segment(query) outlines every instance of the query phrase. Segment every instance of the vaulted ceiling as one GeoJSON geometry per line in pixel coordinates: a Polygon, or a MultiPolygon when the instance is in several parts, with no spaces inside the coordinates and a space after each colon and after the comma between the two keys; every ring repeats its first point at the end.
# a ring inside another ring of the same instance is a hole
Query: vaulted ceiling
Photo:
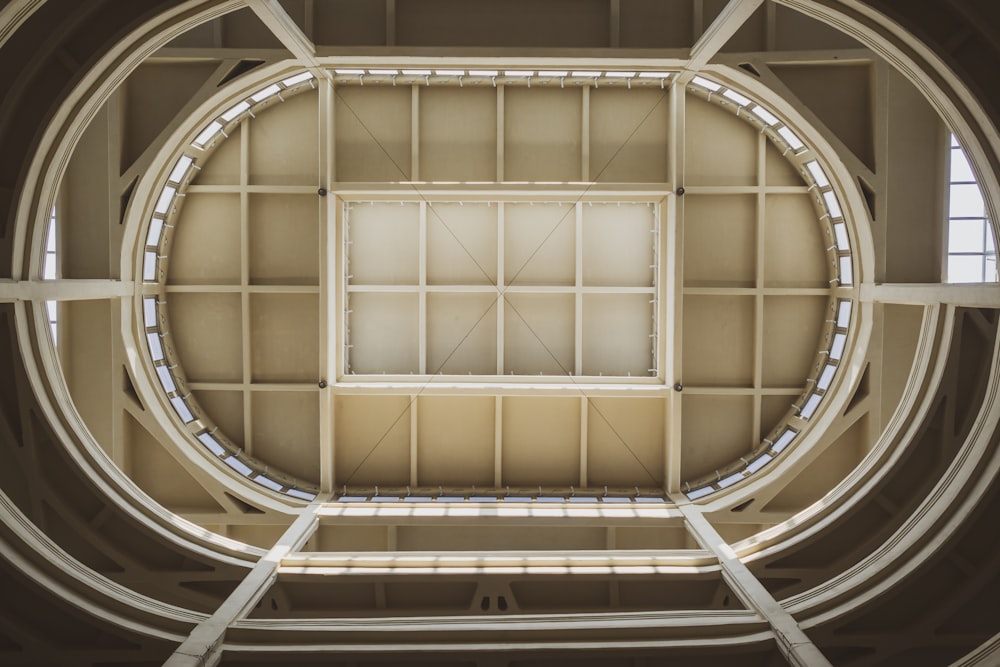
{"type": "Polygon", "coordinates": [[[529,2],[286,0],[142,3],[13,0],[0,9],[0,147],[0,447],[0,548],[6,604],[0,610],[0,662],[7,664],[335,664],[640,665],[687,658],[707,664],[990,664],[997,641],[991,598],[1000,583],[1000,545],[990,522],[996,502],[998,286],[946,284],[948,154],[957,133],[990,210],[997,195],[994,9],[973,0],[916,8],[904,2],[549,0],[529,2]]]}

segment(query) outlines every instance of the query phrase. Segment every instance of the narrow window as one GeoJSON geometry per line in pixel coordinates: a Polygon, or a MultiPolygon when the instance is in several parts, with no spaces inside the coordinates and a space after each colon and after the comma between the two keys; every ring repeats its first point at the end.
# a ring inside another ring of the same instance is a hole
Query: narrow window
{"type": "Polygon", "coordinates": [[[948,247],[947,282],[958,283],[997,282],[997,270],[996,251],[991,223],[987,215],[984,199],[968,159],[956,136],[952,134],[949,155],[948,222],[948,247]]]}
{"type": "MultiPolygon", "coordinates": [[[[53,205],[46,234],[46,241],[42,267],[42,277],[46,280],[57,280],[57,240],[56,209],[53,205]]],[[[52,339],[54,345],[58,344],[58,305],[56,301],[45,301],[48,322],[49,322],[52,339]]]]}

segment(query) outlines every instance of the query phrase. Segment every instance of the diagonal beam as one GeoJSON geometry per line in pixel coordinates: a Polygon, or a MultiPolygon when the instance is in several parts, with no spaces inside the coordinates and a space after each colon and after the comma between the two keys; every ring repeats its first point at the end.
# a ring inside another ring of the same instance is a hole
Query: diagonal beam
{"type": "Polygon", "coordinates": [[[778,602],[743,563],[698,508],[691,504],[682,496],[671,496],[681,512],[689,529],[702,547],[716,554],[723,571],[724,579],[747,607],[755,611],[769,623],[775,635],[779,649],[790,665],[798,667],[830,667],[831,664],[807,636],[793,616],[778,602]]]}
{"type": "Polygon", "coordinates": [[[724,9],[693,45],[690,52],[689,61],[684,72],[679,75],[678,82],[683,85],[689,82],[722,48],[759,7],[763,4],[763,0],[731,0],[724,9]]]}
{"type": "Polygon", "coordinates": [[[277,577],[279,565],[285,556],[300,549],[312,535],[318,526],[318,513],[327,496],[321,495],[303,510],[274,546],[257,563],[251,571],[213,614],[194,628],[188,637],[165,663],[163,667],[212,667],[220,662],[222,655],[222,645],[228,628],[236,621],[244,617],[264,595],[277,577]]]}
{"type": "Polygon", "coordinates": [[[292,54],[297,59],[304,65],[311,68],[319,68],[319,63],[317,59],[315,46],[284,9],[277,0],[247,0],[247,5],[265,25],[292,54]]]}

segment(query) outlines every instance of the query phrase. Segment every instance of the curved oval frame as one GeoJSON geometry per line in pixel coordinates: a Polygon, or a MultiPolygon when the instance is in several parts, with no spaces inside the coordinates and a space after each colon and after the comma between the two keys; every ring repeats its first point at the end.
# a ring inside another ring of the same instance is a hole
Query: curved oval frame
{"type": "MultiPolygon", "coordinates": [[[[127,43],[101,59],[50,122],[28,169],[28,175],[20,197],[14,231],[14,277],[39,275],[42,221],[80,131],[114,87],[108,80],[119,81],[153,50],[181,31],[178,25],[186,24],[186,29],[220,14],[239,8],[243,3],[229,2],[185,17],[180,10],[159,16],[142,27],[150,33],[149,37],[133,32],[127,43]],[[83,93],[89,87],[96,89],[93,95],[83,93]]],[[[962,139],[978,175],[993,220],[1000,191],[997,180],[1000,141],[986,112],[964,83],[951,74],[940,58],[903,30],[868,8],[836,9],[807,0],[777,0],[856,37],[892,63],[927,96],[962,139]]],[[[67,426],[56,430],[65,447],[81,446],[88,456],[75,460],[85,473],[137,519],[178,540],[185,539],[191,545],[203,544],[189,527],[181,528],[166,511],[137,513],[135,504],[147,504],[150,500],[121,474],[115,474],[108,462],[94,454],[101,449],[79,419],[72,419],[73,405],[49,400],[49,389],[60,382],[58,367],[39,343],[44,327],[31,327],[24,317],[24,308],[19,306],[18,332],[30,343],[21,347],[31,385],[37,394],[47,419],[67,426]]],[[[996,428],[995,406],[998,382],[995,372],[979,415],[993,415],[989,427],[996,428]]],[[[977,461],[972,457],[961,462],[960,477],[976,467],[977,461]]],[[[980,488],[963,499],[971,504],[986,491],[980,488]]],[[[786,537],[796,529],[793,525],[775,527],[786,537]]],[[[830,505],[836,505],[843,493],[830,493],[830,505]]],[[[189,2],[182,9],[192,13],[201,3],[189,2]]],[[[774,548],[780,548],[782,540],[775,534],[774,548]]],[[[38,580],[44,576],[36,573],[29,575],[38,580]]]]}

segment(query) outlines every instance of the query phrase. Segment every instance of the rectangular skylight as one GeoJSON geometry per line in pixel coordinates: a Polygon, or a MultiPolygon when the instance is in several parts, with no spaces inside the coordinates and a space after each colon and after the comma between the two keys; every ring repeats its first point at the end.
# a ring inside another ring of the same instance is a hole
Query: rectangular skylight
{"type": "Polygon", "coordinates": [[[738,472],[727,476],[718,481],[718,486],[721,488],[726,488],[744,479],[742,472],[738,472]]]}
{"type": "Polygon", "coordinates": [[[346,69],[335,69],[336,74],[341,75],[361,75],[365,74],[365,69],[348,68],[346,69]]]}
{"type": "Polygon", "coordinates": [[[156,366],[156,372],[165,391],[169,393],[176,390],[176,386],[168,368],[162,365],[160,366],[156,366]]]}
{"type": "Polygon", "coordinates": [[[178,396],[174,396],[170,401],[178,415],[185,424],[193,421],[194,417],[190,410],[182,398],[178,396]]]}
{"type": "Polygon", "coordinates": [[[842,211],[834,191],[823,191],[823,197],[831,218],[839,218],[843,217],[842,211]]]}
{"type": "Polygon", "coordinates": [[[670,78],[671,73],[667,72],[657,71],[648,71],[644,72],[638,72],[638,78],[663,79],[670,78]]]}
{"type": "Polygon", "coordinates": [[[789,145],[794,151],[798,151],[804,147],[804,143],[800,140],[798,136],[787,127],[778,128],[778,133],[789,145]]]}
{"type": "Polygon", "coordinates": [[[144,253],[143,276],[143,280],[148,282],[156,280],[157,266],[157,253],[152,251],[148,251],[144,253]]]}
{"type": "Polygon", "coordinates": [[[830,185],[829,181],[823,169],[816,160],[812,160],[805,165],[816,183],[820,187],[826,187],[830,185]]]}
{"type": "Polygon", "coordinates": [[[431,70],[427,69],[403,69],[402,72],[403,75],[412,76],[427,76],[431,75],[431,70]]]}
{"type": "Polygon", "coordinates": [[[284,485],[270,478],[263,475],[259,475],[252,480],[259,484],[275,491],[281,491],[284,485]]]}
{"type": "Polygon", "coordinates": [[[151,355],[154,361],[159,361],[163,359],[164,355],[159,335],[156,332],[147,334],[147,343],[149,347],[151,355]]]}
{"type": "Polygon", "coordinates": [[[143,299],[144,326],[148,328],[157,326],[156,311],[156,301],[155,297],[148,297],[143,299]]]}
{"type": "Polygon", "coordinates": [[[635,76],[637,72],[619,71],[612,71],[614,70],[605,72],[605,76],[613,78],[631,78],[635,76]]]}
{"type": "Polygon", "coordinates": [[[286,491],[287,495],[308,501],[312,501],[316,498],[316,494],[311,493],[304,491],[296,489],[290,489],[286,491]]]}
{"type": "Polygon", "coordinates": [[[835,233],[836,243],[838,249],[846,251],[850,250],[850,246],[845,223],[844,222],[834,223],[833,228],[835,233]]]}
{"type": "Polygon", "coordinates": [[[369,69],[368,71],[370,75],[393,76],[398,74],[398,70],[394,69],[369,69]]]}
{"type": "Polygon", "coordinates": [[[711,486],[705,486],[691,491],[685,494],[691,500],[696,500],[711,494],[716,490],[711,486]]]}
{"type": "Polygon", "coordinates": [[[163,220],[156,218],[151,218],[146,241],[146,246],[157,246],[159,245],[163,228],[163,220]]]}
{"type": "Polygon", "coordinates": [[[597,71],[573,71],[572,74],[573,77],[581,77],[592,78],[601,76],[603,72],[597,71]]]}
{"type": "Polygon", "coordinates": [[[758,105],[753,107],[748,111],[768,125],[773,125],[779,122],[775,116],[761,106],[758,105]]]}
{"type": "Polygon", "coordinates": [[[194,139],[193,144],[198,148],[203,149],[221,130],[223,126],[219,121],[213,121],[194,139]]]}
{"type": "Polygon", "coordinates": [[[829,358],[835,360],[841,360],[846,344],[846,334],[842,333],[835,333],[829,353],[829,358]]]}
{"type": "Polygon", "coordinates": [[[283,80],[281,82],[285,87],[290,87],[311,79],[314,78],[311,72],[306,71],[283,80]]]}
{"type": "Polygon", "coordinates": [[[253,471],[249,466],[241,461],[234,455],[224,459],[224,463],[236,471],[245,476],[249,476],[253,471]]]}
{"type": "Polygon", "coordinates": [[[796,437],[797,433],[791,429],[786,428],[772,446],[772,449],[777,453],[782,452],[792,441],[796,437]]]}
{"type": "Polygon", "coordinates": [[[500,73],[496,70],[469,70],[469,76],[476,76],[493,77],[498,75],[500,73]]]}
{"type": "Polygon", "coordinates": [[[817,383],[817,388],[824,391],[828,389],[834,376],[837,367],[831,364],[827,364],[824,368],[817,383]]]}
{"type": "Polygon", "coordinates": [[[193,162],[193,158],[186,156],[181,156],[175,165],[168,178],[172,182],[180,183],[193,162]]]}
{"type": "Polygon", "coordinates": [[[258,103],[280,92],[281,88],[276,84],[273,84],[253,94],[250,99],[255,103],[258,103]]]}
{"type": "Polygon", "coordinates": [[[217,456],[220,456],[225,453],[225,449],[208,431],[197,435],[198,440],[204,444],[211,452],[217,456]]]}
{"type": "Polygon", "coordinates": [[[839,256],[839,281],[841,285],[849,285],[853,284],[853,268],[852,261],[850,256],[839,256]]]}
{"type": "Polygon", "coordinates": [[[45,301],[45,306],[49,323],[50,322],[54,322],[58,320],[57,313],[57,301],[45,301]]]}
{"type": "Polygon", "coordinates": [[[722,86],[700,76],[696,76],[692,79],[692,83],[696,85],[714,92],[719,90],[722,86]]]}
{"type": "Polygon", "coordinates": [[[773,459],[773,458],[770,454],[764,453],[749,463],[746,470],[751,474],[757,472],[773,459]]]}
{"type": "Polygon", "coordinates": [[[170,208],[171,203],[176,193],[176,189],[171,186],[165,186],[161,192],[154,210],[155,213],[166,215],[166,214],[170,208]]]}
{"type": "Polygon", "coordinates": [[[504,75],[508,77],[530,77],[534,75],[534,71],[508,70],[504,71],[504,75]]]}
{"type": "Polygon", "coordinates": [[[442,69],[444,70],[435,70],[435,74],[439,76],[465,76],[465,70],[442,69]]]}
{"type": "Polygon", "coordinates": [[[723,92],[723,97],[724,97],[736,103],[740,106],[745,106],[751,103],[750,99],[732,90],[728,89],[723,92]]]}
{"type": "Polygon", "coordinates": [[[816,410],[821,400],[822,396],[817,393],[812,393],[809,397],[799,413],[800,417],[804,419],[808,419],[812,417],[816,410]]]}
{"type": "Polygon", "coordinates": [[[226,122],[230,122],[242,113],[246,111],[250,108],[250,104],[245,101],[241,101],[223,113],[221,117],[226,122]]]}
{"type": "Polygon", "coordinates": [[[544,77],[566,77],[569,73],[568,71],[560,70],[558,71],[539,71],[537,76],[544,77]]]}
{"type": "Polygon", "coordinates": [[[852,307],[851,301],[845,300],[841,300],[838,305],[838,311],[836,323],[839,328],[847,328],[849,324],[851,315],[852,307]]]}

